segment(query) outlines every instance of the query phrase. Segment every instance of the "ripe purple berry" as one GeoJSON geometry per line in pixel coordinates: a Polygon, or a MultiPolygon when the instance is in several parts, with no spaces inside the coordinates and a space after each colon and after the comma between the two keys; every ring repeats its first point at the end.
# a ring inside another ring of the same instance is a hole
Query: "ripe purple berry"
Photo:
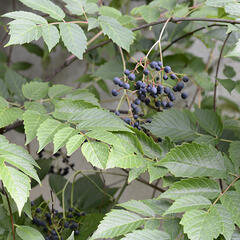
{"type": "Polygon", "coordinates": [[[181,95],[182,99],[187,99],[188,96],[187,93],[182,93],[181,95]]]}
{"type": "Polygon", "coordinates": [[[143,72],[143,73],[145,76],[149,75],[149,70],[148,69],[144,69],[143,72]]]}
{"type": "Polygon", "coordinates": [[[169,87],[164,87],[164,92],[165,94],[169,94],[171,91],[169,87]]]}
{"type": "Polygon", "coordinates": [[[127,77],[130,73],[130,70],[126,69],[124,72],[124,73],[127,77]]]}
{"type": "Polygon", "coordinates": [[[137,78],[136,77],[134,73],[132,73],[128,75],[128,79],[131,81],[133,81],[137,78]]]}
{"type": "Polygon", "coordinates": [[[118,96],[118,91],[114,89],[112,91],[112,95],[114,96],[118,96]]]}
{"type": "Polygon", "coordinates": [[[124,89],[129,89],[130,87],[131,86],[127,83],[124,83],[123,86],[124,89]]]}
{"type": "Polygon", "coordinates": [[[183,82],[179,82],[176,86],[177,91],[181,92],[180,91],[184,88],[184,83],[183,82]]]}
{"type": "Polygon", "coordinates": [[[164,69],[164,70],[166,73],[170,73],[172,71],[170,66],[166,66],[164,69]]]}
{"type": "Polygon", "coordinates": [[[120,85],[118,84],[122,81],[117,77],[114,77],[113,82],[115,83],[113,84],[120,85]]]}
{"type": "Polygon", "coordinates": [[[165,81],[168,80],[168,76],[165,74],[164,73],[163,78],[165,81]]]}
{"type": "Polygon", "coordinates": [[[173,72],[170,76],[172,80],[173,78],[173,80],[177,79],[177,77],[173,72]]]}
{"type": "Polygon", "coordinates": [[[185,76],[182,78],[183,82],[188,82],[189,80],[190,79],[186,76],[185,76]]]}
{"type": "Polygon", "coordinates": [[[157,67],[158,65],[156,61],[153,61],[150,63],[150,67],[153,69],[157,67]]]}

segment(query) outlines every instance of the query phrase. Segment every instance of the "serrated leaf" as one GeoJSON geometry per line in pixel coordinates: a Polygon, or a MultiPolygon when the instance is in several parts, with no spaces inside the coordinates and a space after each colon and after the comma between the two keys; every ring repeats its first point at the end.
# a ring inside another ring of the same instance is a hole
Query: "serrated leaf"
{"type": "Polygon", "coordinates": [[[88,142],[84,144],[83,144],[81,148],[83,154],[87,161],[91,163],[92,165],[101,169],[105,169],[106,167],[107,162],[109,154],[109,149],[107,145],[103,143],[97,142],[88,142]]]}
{"type": "Polygon", "coordinates": [[[189,195],[180,198],[175,201],[171,206],[164,214],[165,215],[175,213],[179,213],[195,209],[200,209],[207,208],[211,205],[211,201],[210,201],[206,198],[200,195],[189,195]]]}
{"type": "Polygon", "coordinates": [[[139,216],[133,213],[128,212],[123,210],[113,210],[109,213],[108,213],[100,223],[97,230],[90,239],[93,240],[99,238],[111,238],[119,236],[125,234],[134,230],[141,226],[144,222],[145,220],[139,216]]]}
{"type": "Polygon", "coordinates": [[[223,7],[229,3],[234,2],[236,1],[234,0],[207,0],[206,3],[206,5],[214,7],[223,7]]]}
{"type": "Polygon", "coordinates": [[[29,192],[31,188],[30,184],[30,180],[26,175],[14,168],[6,166],[4,163],[3,159],[1,157],[0,162],[0,178],[2,181],[4,185],[14,200],[16,204],[20,215],[25,204],[26,203],[29,196],[29,192]]]}
{"type": "Polygon", "coordinates": [[[240,39],[235,45],[235,46],[230,52],[229,51],[225,57],[239,57],[240,55],[240,39]]]}
{"type": "Polygon", "coordinates": [[[71,87],[64,85],[60,84],[56,84],[49,88],[48,92],[48,96],[51,98],[56,98],[61,97],[71,92],[72,91],[72,87],[71,87]]]}
{"type": "Polygon", "coordinates": [[[231,3],[230,1],[229,3],[225,5],[224,10],[225,8],[226,13],[228,13],[232,15],[239,16],[240,14],[240,3],[235,3],[237,2],[231,3]]]}
{"type": "Polygon", "coordinates": [[[228,191],[228,192],[224,194],[221,198],[221,201],[226,210],[230,213],[232,218],[234,221],[234,223],[238,225],[239,228],[240,226],[240,200],[239,202],[240,197],[240,193],[239,193],[235,191],[228,191]]]}
{"type": "Polygon", "coordinates": [[[230,144],[229,151],[230,157],[236,168],[239,169],[240,165],[240,141],[235,141],[231,143],[230,144]]]}
{"type": "Polygon", "coordinates": [[[168,219],[164,219],[162,227],[164,231],[168,233],[170,236],[170,240],[176,240],[179,235],[181,230],[180,219],[178,218],[172,218],[168,219]]]}
{"type": "Polygon", "coordinates": [[[122,26],[116,19],[106,16],[100,16],[99,18],[99,22],[102,29],[105,35],[106,35],[116,44],[124,49],[129,52],[130,48],[130,46],[133,42],[134,40],[134,36],[131,30],[128,29],[122,26]]]}
{"type": "Polygon", "coordinates": [[[2,16],[2,17],[6,17],[14,19],[18,20],[17,19],[32,21],[33,23],[40,24],[46,24],[48,23],[46,19],[34,13],[25,11],[13,11],[15,12],[10,12],[3,15],[2,16]]]}
{"type": "Polygon", "coordinates": [[[39,142],[39,148],[38,152],[39,152],[48,144],[53,141],[53,138],[56,133],[62,128],[65,126],[60,122],[53,119],[48,119],[41,123],[38,129],[37,130],[37,138],[39,142]]]}
{"type": "Polygon", "coordinates": [[[159,230],[155,230],[143,229],[144,230],[140,230],[132,231],[134,232],[127,234],[124,238],[123,236],[122,240],[150,240],[148,239],[155,240],[170,240],[170,236],[165,232],[159,230]]]}
{"type": "Polygon", "coordinates": [[[206,131],[211,134],[215,136],[221,136],[223,129],[223,124],[221,119],[219,115],[212,110],[200,109],[196,109],[194,113],[200,126],[206,131]]]}
{"type": "Polygon", "coordinates": [[[219,143],[219,140],[214,137],[210,135],[202,135],[200,136],[193,141],[199,144],[210,144],[214,146],[219,143]]]}
{"type": "Polygon", "coordinates": [[[61,23],[60,25],[59,23],[60,33],[61,37],[64,43],[64,44],[69,51],[80,59],[84,58],[83,57],[83,53],[85,52],[87,45],[87,40],[84,32],[80,26],[76,24],[72,23],[61,23]]]}
{"type": "Polygon", "coordinates": [[[38,40],[41,36],[41,31],[40,27],[33,22],[28,20],[16,19],[18,20],[14,20],[9,23],[10,27],[9,25],[10,32],[9,30],[10,38],[9,42],[5,45],[5,47],[16,44],[21,44],[28,43],[34,40],[38,40]]]}
{"type": "Polygon", "coordinates": [[[9,103],[4,99],[6,98],[0,97],[0,108],[8,108],[9,107],[9,103]]]}
{"type": "Polygon", "coordinates": [[[19,237],[23,240],[29,239],[34,240],[44,240],[44,238],[41,233],[34,228],[27,226],[20,226],[18,225],[17,229],[16,227],[16,232],[19,237]]]}
{"type": "Polygon", "coordinates": [[[145,167],[135,168],[130,169],[128,176],[128,183],[130,183],[137,178],[148,169],[147,168],[145,165],[145,167]]]}
{"type": "Polygon", "coordinates": [[[131,12],[131,14],[137,15],[135,14],[139,15],[148,23],[156,21],[159,19],[160,13],[161,13],[159,8],[144,5],[133,9],[131,12]]]}
{"type": "Polygon", "coordinates": [[[218,79],[218,80],[225,89],[231,94],[232,90],[235,88],[236,84],[236,82],[230,79],[218,79]]]}
{"type": "Polygon", "coordinates": [[[162,167],[158,167],[151,165],[153,164],[148,164],[148,172],[150,177],[149,182],[151,183],[157,179],[161,178],[167,174],[169,172],[168,169],[162,167]]]}
{"type": "Polygon", "coordinates": [[[29,111],[25,111],[25,112],[23,115],[23,120],[26,137],[26,144],[30,143],[37,135],[37,130],[41,123],[43,123],[47,118],[47,116],[43,114],[39,113],[35,111],[27,110],[29,111]]]}
{"type": "Polygon", "coordinates": [[[72,153],[76,151],[79,147],[80,149],[80,147],[84,141],[85,141],[86,137],[82,135],[76,135],[72,137],[71,137],[66,144],[67,152],[68,156],[72,155],[72,153]]]}
{"type": "Polygon", "coordinates": [[[106,6],[101,6],[99,9],[99,11],[100,15],[107,16],[117,19],[122,15],[120,11],[112,7],[106,6]]]}
{"type": "Polygon", "coordinates": [[[130,201],[123,203],[117,205],[119,206],[133,212],[143,215],[143,216],[154,217],[155,215],[154,211],[147,205],[140,201],[134,200],[130,200],[130,201]]]}
{"type": "Polygon", "coordinates": [[[0,110],[0,128],[2,128],[9,125],[13,123],[18,119],[22,120],[22,110],[18,108],[11,108],[5,107],[1,107],[0,110]]]}
{"type": "Polygon", "coordinates": [[[223,205],[217,204],[210,210],[214,213],[214,215],[218,216],[218,217],[220,221],[221,230],[221,234],[225,237],[226,240],[231,240],[232,238],[233,233],[235,228],[234,223],[230,214],[225,208],[223,205]]]}
{"type": "Polygon", "coordinates": [[[59,20],[63,20],[63,19],[65,16],[65,14],[62,9],[49,0],[37,0],[39,1],[31,0],[20,0],[22,3],[31,8],[42,12],[46,14],[48,14],[53,18],[59,20]]]}
{"type": "Polygon", "coordinates": [[[89,19],[88,17],[88,31],[89,31],[99,26],[99,23],[97,19],[95,18],[90,17],[89,19]]]}
{"type": "Polygon", "coordinates": [[[52,49],[52,48],[56,46],[56,45],[59,41],[60,37],[58,29],[54,26],[49,24],[45,25],[44,25],[41,27],[42,31],[42,35],[43,39],[47,45],[49,50],[50,53],[52,49]]]}
{"type": "Polygon", "coordinates": [[[22,86],[22,90],[24,97],[25,97],[31,100],[38,100],[42,99],[46,97],[48,92],[48,83],[38,82],[29,82],[31,83],[26,83],[26,84],[22,86]]]}
{"type": "Polygon", "coordinates": [[[131,130],[127,128],[125,123],[119,118],[112,113],[108,112],[110,111],[94,108],[90,109],[86,109],[76,114],[71,119],[72,122],[80,123],[76,127],[80,130],[93,130],[97,128],[98,129],[112,131],[131,131],[131,130]]]}
{"type": "Polygon", "coordinates": [[[173,184],[171,186],[168,190],[160,195],[160,198],[167,198],[172,199],[174,200],[185,196],[194,195],[200,195],[210,199],[214,199],[215,198],[219,195],[220,191],[218,184],[214,181],[210,179],[206,178],[194,178],[190,179],[184,179],[173,184]]]}
{"type": "Polygon", "coordinates": [[[74,230],[72,233],[67,240],[74,240],[74,230]]]}
{"type": "Polygon", "coordinates": [[[215,178],[221,178],[226,175],[226,169],[224,163],[224,159],[221,153],[216,150],[213,146],[209,145],[203,145],[205,144],[200,145],[195,143],[187,143],[176,147],[170,150],[170,152],[160,161],[157,164],[165,167],[169,169],[175,176],[180,177],[194,177],[211,176],[215,178]]]}
{"type": "Polygon", "coordinates": [[[67,127],[60,129],[54,136],[53,140],[54,148],[54,153],[55,153],[67,143],[69,139],[77,133],[77,132],[74,128],[68,127],[67,127]]]}
{"type": "Polygon", "coordinates": [[[203,240],[201,239],[208,240],[212,240],[218,237],[221,232],[220,220],[219,219],[218,215],[214,214],[214,212],[207,212],[200,210],[193,210],[185,213],[180,223],[181,224],[183,225],[184,233],[186,233],[191,240],[203,240]]]}
{"type": "Polygon", "coordinates": [[[171,138],[174,141],[180,141],[184,140],[185,141],[188,139],[192,139],[196,136],[196,132],[192,126],[191,125],[189,117],[186,113],[179,110],[171,109],[173,110],[163,111],[165,112],[155,114],[151,123],[150,124],[146,124],[145,126],[150,132],[154,133],[155,136],[163,138],[167,136],[171,138]]]}
{"type": "Polygon", "coordinates": [[[24,105],[25,111],[28,110],[43,114],[46,114],[47,112],[45,108],[40,102],[26,101],[25,100],[24,105]]]}

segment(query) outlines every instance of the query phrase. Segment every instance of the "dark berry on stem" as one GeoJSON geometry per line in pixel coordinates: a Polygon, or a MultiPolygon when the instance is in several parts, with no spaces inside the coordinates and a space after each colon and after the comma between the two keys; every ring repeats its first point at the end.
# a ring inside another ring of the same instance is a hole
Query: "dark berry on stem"
{"type": "Polygon", "coordinates": [[[162,142],[162,139],[160,137],[156,140],[159,142],[162,142]]]}
{"type": "Polygon", "coordinates": [[[124,72],[124,73],[127,77],[130,73],[130,70],[126,69],[124,72]]]}
{"type": "Polygon", "coordinates": [[[171,92],[168,94],[168,98],[171,100],[169,101],[175,101],[176,99],[175,95],[171,92]]]}
{"type": "Polygon", "coordinates": [[[120,85],[118,84],[122,81],[117,77],[114,77],[113,82],[115,83],[113,84],[120,85]]]}
{"type": "Polygon", "coordinates": [[[130,118],[125,118],[124,121],[128,124],[132,123],[131,122],[130,118]]]}
{"type": "Polygon", "coordinates": [[[129,89],[130,87],[131,86],[127,83],[124,83],[123,86],[124,89],[129,89]]]}
{"type": "Polygon", "coordinates": [[[183,82],[179,82],[176,86],[177,91],[181,92],[180,91],[184,88],[184,83],[183,82]]]}
{"type": "Polygon", "coordinates": [[[158,65],[159,64],[155,61],[153,61],[150,63],[150,67],[153,69],[157,67],[158,65]]]}
{"type": "Polygon", "coordinates": [[[124,84],[121,80],[118,85],[119,87],[123,87],[123,83],[124,84]]]}
{"type": "Polygon", "coordinates": [[[75,230],[74,233],[74,235],[79,235],[79,231],[77,230],[75,230]]]}
{"type": "Polygon", "coordinates": [[[69,212],[73,212],[75,210],[73,208],[69,208],[68,210],[69,212]]]}
{"type": "Polygon", "coordinates": [[[115,115],[120,116],[120,112],[119,111],[115,111],[115,115]]]}
{"type": "Polygon", "coordinates": [[[65,222],[64,224],[64,228],[68,228],[69,226],[69,222],[65,222]]]}
{"type": "Polygon", "coordinates": [[[160,68],[164,67],[163,66],[162,62],[160,61],[157,62],[157,63],[160,68]]]}
{"type": "Polygon", "coordinates": [[[36,210],[36,213],[40,213],[41,211],[40,207],[39,209],[38,207],[36,210]]]}
{"type": "Polygon", "coordinates": [[[152,87],[151,90],[150,90],[153,95],[156,95],[157,93],[157,88],[156,87],[152,87]]]}
{"type": "Polygon", "coordinates": [[[136,77],[134,73],[132,73],[128,75],[128,79],[131,81],[133,81],[137,78],[136,77]]]}
{"type": "Polygon", "coordinates": [[[161,105],[161,102],[159,100],[155,102],[155,106],[158,107],[162,106],[161,105]]]}
{"type": "Polygon", "coordinates": [[[140,89],[142,86],[143,82],[141,81],[137,81],[136,84],[137,89],[140,89]]]}
{"type": "Polygon", "coordinates": [[[170,88],[168,87],[164,87],[164,92],[165,94],[169,94],[170,92],[170,88]]]}
{"type": "Polygon", "coordinates": [[[182,93],[181,95],[182,99],[187,99],[188,96],[187,93],[182,93]]]}
{"type": "Polygon", "coordinates": [[[168,109],[169,108],[173,107],[173,103],[172,102],[168,102],[167,105],[168,109]]]}
{"type": "Polygon", "coordinates": [[[155,70],[156,69],[158,71],[162,70],[161,69],[161,67],[160,66],[156,66],[155,70]]]}
{"type": "Polygon", "coordinates": [[[164,70],[166,73],[170,73],[172,71],[170,66],[166,66],[164,69],[164,70]]]}
{"type": "Polygon", "coordinates": [[[151,123],[153,121],[151,119],[147,119],[146,121],[147,123],[151,123]]]}
{"type": "Polygon", "coordinates": [[[168,76],[165,74],[164,73],[163,78],[165,81],[168,80],[168,76]]]}
{"type": "Polygon", "coordinates": [[[118,91],[114,89],[112,91],[112,95],[114,96],[118,96],[118,91]]]}
{"type": "Polygon", "coordinates": [[[140,100],[139,99],[135,99],[134,102],[137,106],[138,105],[140,104],[140,100]]]}
{"type": "Polygon", "coordinates": [[[149,75],[149,70],[148,69],[144,69],[143,72],[143,73],[145,76],[149,75]]]}
{"type": "Polygon", "coordinates": [[[177,90],[177,86],[175,86],[172,88],[174,92],[175,92],[179,91],[177,90]]]}
{"type": "Polygon", "coordinates": [[[183,82],[188,82],[189,80],[190,79],[186,76],[185,76],[182,78],[183,82]]]}
{"type": "Polygon", "coordinates": [[[162,94],[163,92],[164,87],[162,85],[158,85],[157,88],[157,90],[158,94],[162,94]]]}
{"type": "Polygon", "coordinates": [[[166,101],[162,101],[162,103],[161,104],[164,109],[166,108],[167,104],[167,102],[166,101]]]}
{"type": "Polygon", "coordinates": [[[171,74],[170,76],[172,80],[173,78],[173,80],[177,79],[177,76],[175,74],[171,74]]]}
{"type": "Polygon", "coordinates": [[[148,98],[145,99],[145,104],[148,105],[150,104],[150,99],[148,98]]]}
{"type": "Polygon", "coordinates": [[[139,116],[136,114],[133,115],[134,119],[138,119],[139,116]]]}

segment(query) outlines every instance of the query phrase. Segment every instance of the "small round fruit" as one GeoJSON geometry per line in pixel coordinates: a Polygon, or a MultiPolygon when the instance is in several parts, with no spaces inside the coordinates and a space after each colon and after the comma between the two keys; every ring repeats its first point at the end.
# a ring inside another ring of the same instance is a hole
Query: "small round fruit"
{"type": "Polygon", "coordinates": [[[164,70],[166,73],[170,73],[172,71],[170,66],[166,66],[164,69],[164,70]]]}
{"type": "Polygon", "coordinates": [[[152,61],[150,64],[150,67],[153,69],[155,69],[158,65],[156,61],[152,61]]]}
{"type": "Polygon", "coordinates": [[[112,91],[112,95],[114,96],[118,96],[118,91],[114,89],[112,91]]]}
{"type": "Polygon", "coordinates": [[[132,73],[128,75],[128,79],[131,81],[133,81],[137,78],[136,77],[134,73],[132,73]]]}
{"type": "Polygon", "coordinates": [[[164,73],[163,78],[165,81],[168,80],[168,76],[165,74],[164,73]]]}
{"type": "Polygon", "coordinates": [[[134,102],[136,105],[140,105],[141,101],[139,99],[135,99],[134,102]]]}
{"type": "Polygon", "coordinates": [[[131,86],[127,83],[124,83],[123,86],[124,89],[129,89],[130,87],[131,86]]]}
{"type": "Polygon", "coordinates": [[[183,82],[179,82],[176,86],[177,91],[181,92],[180,91],[184,88],[184,83],[183,82]]]}
{"type": "Polygon", "coordinates": [[[120,116],[120,112],[116,110],[115,113],[116,116],[120,116]]]}
{"type": "Polygon", "coordinates": [[[165,94],[169,94],[171,91],[169,87],[164,87],[164,92],[165,94]]]}
{"type": "Polygon", "coordinates": [[[187,93],[182,93],[181,95],[182,99],[187,99],[188,96],[187,93]]]}
{"type": "Polygon", "coordinates": [[[145,76],[149,75],[149,70],[145,68],[143,71],[143,73],[145,76]]]}
{"type": "Polygon", "coordinates": [[[188,82],[189,80],[190,79],[186,76],[185,76],[182,78],[183,82],[188,82]]]}
{"type": "Polygon", "coordinates": [[[118,77],[114,77],[113,81],[115,85],[119,85],[119,84],[121,81],[118,77]]]}
{"type": "Polygon", "coordinates": [[[172,80],[173,78],[173,80],[177,79],[177,77],[173,72],[170,76],[172,80]]]}
{"type": "Polygon", "coordinates": [[[124,121],[128,124],[132,123],[131,122],[130,118],[125,118],[124,121]]]}
{"type": "Polygon", "coordinates": [[[127,76],[131,73],[130,70],[126,69],[124,72],[125,75],[127,76]]]}

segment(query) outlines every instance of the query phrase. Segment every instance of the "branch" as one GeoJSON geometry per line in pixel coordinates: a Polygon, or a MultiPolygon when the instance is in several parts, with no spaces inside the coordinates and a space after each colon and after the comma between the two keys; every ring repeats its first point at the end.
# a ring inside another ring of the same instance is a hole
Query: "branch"
{"type": "Polygon", "coordinates": [[[222,46],[218,60],[217,65],[216,73],[215,78],[214,93],[214,98],[213,107],[215,113],[216,111],[216,103],[217,93],[218,77],[219,70],[222,57],[223,53],[223,51],[228,40],[231,34],[231,32],[230,32],[225,39],[222,46]]]}
{"type": "Polygon", "coordinates": [[[9,131],[17,128],[18,127],[22,126],[23,125],[23,121],[17,121],[12,124],[0,129],[0,133],[3,134],[9,131]]]}

